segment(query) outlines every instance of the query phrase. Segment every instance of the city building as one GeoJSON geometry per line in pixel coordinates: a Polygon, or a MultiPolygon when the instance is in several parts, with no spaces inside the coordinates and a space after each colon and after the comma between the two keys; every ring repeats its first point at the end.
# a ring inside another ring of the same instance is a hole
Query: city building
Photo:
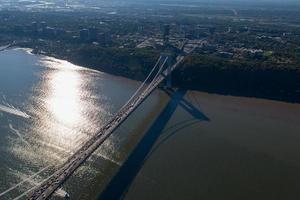
{"type": "Polygon", "coordinates": [[[169,42],[170,30],[170,25],[169,24],[165,24],[163,27],[163,40],[165,44],[169,42]]]}
{"type": "Polygon", "coordinates": [[[94,27],[93,28],[89,28],[88,31],[89,42],[90,40],[92,42],[97,41],[98,37],[98,29],[94,27]]]}
{"type": "Polygon", "coordinates": [[[80,31],[80,39],[83,43],[84,42],[88,41],[89,37],[89,30],[87,29],[83,29],[81,30],[80,31]]]}
{"type": "Polygon", "coordinates": [[[54,28],[47,26],[44,30],[43,32],[46,37],[51,37],[49,38],[55,37],[55,28],[54,28]]]}

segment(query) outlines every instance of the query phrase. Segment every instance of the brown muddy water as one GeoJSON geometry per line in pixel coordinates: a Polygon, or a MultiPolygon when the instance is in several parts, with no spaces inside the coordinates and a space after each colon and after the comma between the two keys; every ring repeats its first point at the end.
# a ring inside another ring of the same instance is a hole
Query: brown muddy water
{"type": "Polygon", "coordinates": [[[140,199],[234,199],[280,199],[284,200],[291,199],[298,199],[300,195],[300,156],[300,105],[259,99],[216,95],[192,91],[188,91],[176,98],[169,99],[169,105],[175,102],[176,106],[171,106],[169,111],[172,112],[161,127],[161,131],[149,154],[145,158],[142,165],[126,191],[125,199],[129,200],[140,199]]]}

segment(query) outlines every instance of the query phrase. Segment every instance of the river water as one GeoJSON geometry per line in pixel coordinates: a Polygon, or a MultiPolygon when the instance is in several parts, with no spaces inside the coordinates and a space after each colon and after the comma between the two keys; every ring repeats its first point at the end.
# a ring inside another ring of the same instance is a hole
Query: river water
{"type": "MultiPolygon", "coordinates": [[[[10,199],[18,197],[32,188],[41,181],[46,178],[70,156],[80,145],[94,134],[126,101],[138,86],[137,82],[76,66],[68,62],[44,56],[38,56],[31,54],[29,50],[19,49],[0,51],[0,187],[0,199],[10,199]],[[12,187],[24,180],[28,181],[13,190],[7,191],[12,187]],[[43,169],[42,173],[27,180],[31,176],[43,169]]],[[[125,149],[132,146],[125,141],[130,141],[131,127],[124,126],[113,136],[92,157],[74,176],[66,185],[67,191],[80,199],[87,199],[96,198],[102,185],[111,177],[111,172],[118,167],[128,152],[120,153],[119,149],[126,144],[125,149]]],[[[143,108],[146,112],[151,113],[160,95],[155,93],[143,108]]],[[[133,117],[137,122],[144,120],[144,115],[133,117]]]]}
{"type": "MultiPolygon", "coordinates": [[[[180,90],[167,91],[157,90],[145,101],[64,185],[61,191],[51,199],[61,199],[60,195],[67,191],[75,200],[106,199],[170,199],[291,199],[300,195],[300,160],[299,156],[300,148],[300,105],[252,98],[235,97],[180,90]]],[[[126,101],[138,86],[137,82],[74,65],[66,61],[31,54],[27,49],[13,49],[0,52],[0,199],[24,199],[37,184],[52,174],[82,143],[90,138],[126,101]]]]}

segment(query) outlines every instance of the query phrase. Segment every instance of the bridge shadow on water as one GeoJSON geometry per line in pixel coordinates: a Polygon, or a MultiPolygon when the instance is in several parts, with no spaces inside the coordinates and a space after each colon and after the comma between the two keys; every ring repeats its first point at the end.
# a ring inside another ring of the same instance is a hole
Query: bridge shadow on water
{"type": "Polygon", "coordinates": [[[184,99],[187,92],[186,90],[164,90],[171,98],[170,100],[141,140],[137,145],[131,154],[126,161],[122,165],[117,173],[110,182],[106,188],[99,197],[98,200],[112,200],[123,199],[130,186],[134,180],[136,176],[142,167],[144,163],[154,151],[158,149],[162,144],[181,130],[193,125],[201,121],[210,121],[207,117],[192,104],[184,99]],[[183,121],[176,124],[171,127],[165,128],[167,124],[175,112],[178,106],[180,106],[193,116],[193,119],[183,121]],[[174,130],[164,138],[154,147],[157,140],[163,132],[169,131],[170,130],[174,130]]]}

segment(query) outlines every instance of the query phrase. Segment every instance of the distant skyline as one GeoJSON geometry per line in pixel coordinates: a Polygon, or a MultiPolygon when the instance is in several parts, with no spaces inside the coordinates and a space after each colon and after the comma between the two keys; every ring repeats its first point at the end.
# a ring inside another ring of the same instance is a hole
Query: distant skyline
{"type": "MultiPolygon", "coordinates": [[[[271,3],[278,4],[300,4],[300,0],[183,0],[185,1],[179,0],[102,0],[102,2],[121,2],[126,3],[124,2],[136,3],[134,2],[139,3],[143,2],[148,3],[167,3],[165,2],[172,3],[180,4],[197,3],[219,4],[217,3],[225,4],[239,4],[243,3],[252,4],[273,4],[271,3]]],[[[87,0],[90,2],[98,2],[95,0],[87,0]]]]}
{"type": "Polygon", "coordinates": [[[247,6],[263,6],[265,7],[270,6],[274,7],[288,6],[289,8],[296,9],[300,6],[300,0],[183,0],[121,0],[26,0],[0,0],[0,10],[5,9],[35,10],[46,10],[53,9],[51,10],[65,9],[66,4],[70,9],[70,7],[80,9],[78,8],[87,9],[91,8],[112,7],[118,7],[127,6],[131,4],[146,5],[176,4],[181,5],[198,5],[229,6],[237,6],[241,8],[247,8],[247,6]]]}

